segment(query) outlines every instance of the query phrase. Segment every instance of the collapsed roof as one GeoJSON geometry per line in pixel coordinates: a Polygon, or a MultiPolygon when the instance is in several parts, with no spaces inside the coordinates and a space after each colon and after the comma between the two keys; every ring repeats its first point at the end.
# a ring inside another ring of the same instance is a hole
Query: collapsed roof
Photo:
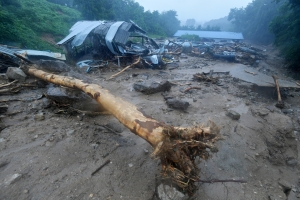
{"type": "Polygon", "coordinates": [[[64,39],[57,43],[59,45],[70,45],[71,49],[72,49],[81,45],[86,41],[89,36],[91,36],[91,40],[94,46],[96,45],[101,46],[107,47],[112,54],[116,55],[137,54],[141,55],[145,55],[149,54],[151,50],[158,50],[159,46],[150,38],[146,35],[146,32],[133,22],[129,22],[119,21],[115,22],[105,21],[79,21],[71,27],[69,35],[64,38],[64,39]],[[133,44],[132,42],[128,42],[129,37],[142,37],[142,45],[133,44]]]}

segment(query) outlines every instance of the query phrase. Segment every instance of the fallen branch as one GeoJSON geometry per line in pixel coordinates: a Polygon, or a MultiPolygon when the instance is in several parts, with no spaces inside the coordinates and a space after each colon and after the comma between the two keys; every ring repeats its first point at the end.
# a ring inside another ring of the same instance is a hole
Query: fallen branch
{"type": "Polygon", "coordinates": [[[282,100],[281,96],[280,89],[277,76],[273,75],[272,76],[274,80],[277,92],[278,98],[278,100],[275,106],[282,109],[283,107],[284,109],[284,102],[282,100]]]}
{"type": "Polygon", "coordinates": [[[137,61],[126,67],[124,69],[117,73],[111,76],[108,80],[110,80],[110,79],[114,78],[119,75],[125,71],[129,68],[139,63],[141,59],[140,56],[137,61]]]}
{"type": "Polygon", "coordinates": [[[11,85],[19,81],[17,80],[15,80],[7,84],[0,85],[0,88],[6,87],[11,85]]]}
{"type": "Polygon", "coordinates": [[[162,167],[162,177],[173,180],[185,192],[191,195],[196,191],[195,181],[199,179],[199,170],[195,163],[196,156],[206,160],[209,156],[207,149],[214,148],[213,143],[216,139],[219,132],[219,128],[214,123],[210,121],[207,127],[203,126],[197,126],[190,128],[174,127],[158,121],[146,115],[135,106],[128,102],[111,94],[110,92],[98,85],[87,83],[81,80],[70,77],[56,75],[39,70],[33,65],[28,67],[24,66],[27,73],[31,75],[52,83],[63,86],[81,90],[93,98],[132,132],[147,141],[154,148],[153,157],[160,158],[162,167]]]}
{"type": "Polygon", "coordinates": [[[201,88],[202,87],[192,86],[194,87],[190,87],[184,90],[184,92],[187,92],[193,89],[197,89],[200,90],[201,88]]]}
{"type": "Polygon", "coordinates": [[[300,85],[300,83],[296,82],[295,82],[299,87],[300,85]]]}
{"type": "Polygon", "coordinates": [[[2,89],[0,90],[0,94],[10,94],[19,92],[21,87],[20,86],[16,86],[12,88],[2,89]]]}
{"type": "Polygon", "coordinates": [[[253,72],[252,72],[245,70],[244,69],[245,72],[251,74],[255,76],[256,75],[258,74],[253,72]]]}
{"type": "Polygon", "coordinates": [[[105,166],[111,162],[112,161],[108,160],[104,163],[94,171],[91,175],[92,177],[94,175],[99,171],[105,166]]]}

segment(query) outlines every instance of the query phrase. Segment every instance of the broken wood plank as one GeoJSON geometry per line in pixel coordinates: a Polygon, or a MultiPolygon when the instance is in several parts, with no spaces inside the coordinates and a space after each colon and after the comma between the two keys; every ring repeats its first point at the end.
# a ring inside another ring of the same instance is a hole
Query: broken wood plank
{"type": "Polygon", "coordinates": [[[252,72],[245,70],[244,69],[245,72],[251,74],[255,76],[256,75],[258,74],[253,72],[252,72]]]}
{"type": "Polygon", "coordinates": [[[277,76],[273,75],[272,76],[274,80],[277,92],[278,100],[275,106],[282,109],[283,107],[284,109],[284,102],[282,100],[281,96],[280,89],[277,76]]]}
{"type": "Polygon", "coordinates": [[[6,87],[11,85],[19,81],[17,80],[15,80],[7,84],[4,84],[0,85],[0,88],[6,87]]]}
{"type": "Polygon", "coordinates": [[[122,73],[131,67],[139,63],[141,59],[141,57],[140,57],[136,60],[138,61],[136,61],[130,65],[124,68],[124,69],[117,73],[113,75],[109,78],[109,80],[114,78],[122,73]]]}
{"type": "Polygon", "coordinates": [[[190,87],[184,90],[184,92],[187,92],[193,89],[197,89],[200,90],[201,88],[202,87],[194,86],[192,87],[190,87]]]}

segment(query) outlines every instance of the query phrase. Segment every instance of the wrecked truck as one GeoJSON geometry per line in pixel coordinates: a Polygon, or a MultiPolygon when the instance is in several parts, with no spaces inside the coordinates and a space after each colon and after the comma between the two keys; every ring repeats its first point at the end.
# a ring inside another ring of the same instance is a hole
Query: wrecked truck
{"type": "Polygon", "coordinates": [[[106,21],[79,21],[72,26],[68,35],[57,44],[63,47],[68,56],[74,59],[80,60],[84,55],[91,54],[92,58],[95,59],[108,60],[117,59],[119,65],[121,57],[126,57],[141,56],[144,65],[150,68],[160,68],[164,66],[164,62],[162,61],[163,47],[161,49],[155,41],[147,36],[145,31],[133,22],[117,21],[118,22],[106,21]]]}

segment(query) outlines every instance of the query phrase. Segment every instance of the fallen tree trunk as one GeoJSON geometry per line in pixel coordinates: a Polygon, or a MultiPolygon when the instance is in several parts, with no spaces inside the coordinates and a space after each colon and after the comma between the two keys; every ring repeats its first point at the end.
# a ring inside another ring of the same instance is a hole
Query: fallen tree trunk
{"type": "Polygon", "coordinates": [[[152,118],[146,115],[135,106],[113,95],[107,90],[98,85],[85,83],[84,81],[70,77],[62,76],[49,73],[36,69],[33,64],[32,66],[25,67],[25,71],[30,75],[34,76],[48,82],[67,87],[79,89],[87,94],[94,99],[113,115],[132,132],[144,139],[153,146],[154,150],[153,155],[156,157],[161,159],[162,169],[162,176],[165,178],[169,178],[175,182],[185,192],[191,195],[195,192],[196,188],[195,184],[199,179],[198,175],[199,171],[194,162],[197,156],[203,159],[208,158],[208,153],[206,149],[209,148],[213,152],[215,149],[212,143],[217,139],[217,135],[219,131],[218,127],[212,122],[206,127],[202,126],[190,128],[175,127],[167,125],[163,122],[159,122],[152,118]]]}

